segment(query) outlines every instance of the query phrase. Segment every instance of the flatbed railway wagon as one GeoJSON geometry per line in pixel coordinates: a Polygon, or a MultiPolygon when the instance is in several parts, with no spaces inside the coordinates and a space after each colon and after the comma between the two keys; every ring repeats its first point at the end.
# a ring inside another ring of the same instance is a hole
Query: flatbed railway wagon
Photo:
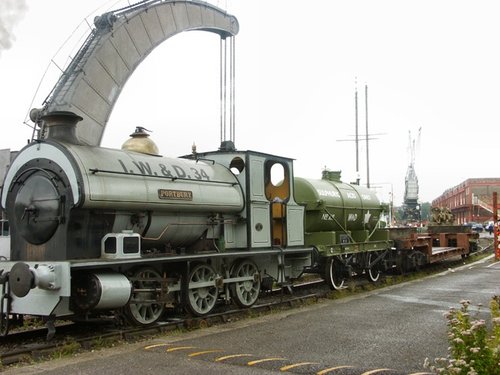
{"type": "Polygon", "coordinates": [[[478,234],[466,226],[458,225],[430,225],[425,228],[408,227],[400,227],[388,228],[390,239],[395,243],[391,253],[386,257],[385,261],[387,269],[395,267],[402,272],[407,272],[416,270],[425,265],[434,263],[459,256],[463,258],[478,249],[478,234]]]}

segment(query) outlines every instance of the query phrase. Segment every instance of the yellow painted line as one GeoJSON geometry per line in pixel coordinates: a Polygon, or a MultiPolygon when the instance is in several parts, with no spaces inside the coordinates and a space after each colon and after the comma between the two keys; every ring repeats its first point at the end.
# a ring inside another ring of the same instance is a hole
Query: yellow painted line
{"type": "Polygon", "coordinates": [[[146,348],[143,349],[147,350],[155,348],[164,346],[168,346],[172,344],[163,343],[161,344],[155,344],[144,347],[146,348]]]}
{"type": "Polygon", "coordinates": [[[318,363],[310,362],[301,362],[303,363],[298,363],[285,366],[281,367],[280,370],[284,372],[297,367],[309,365],[316,364],[318,363]]]}
{"type": "Polygon", "coordinates": [[[246,364],[249,366],[253,366],[253,365],[265,362],[274,361],[282,361],[286,359],[284,358],[274,357],[272,358],[268,358],[251,361],[246,364]]]}
{"type": "Polygon", "coordinates": [[[322,370],[316,373],[316,375],[323,375],[333,371],[335,371],[339,369],[352,368],[354,367],[352,366],[335,366],[337,367],[333,367],[322,370]]]}
{"type": "Polygon", "coordinates": [[[379,372],[388,371],[395,371],[395,370],[387,368],[383,368],[381,369],[377,369],[365,372],[362,374],[360,375],[370,375],[375,374],[379,372]]]}
{"type": "Polygon", "coordinates": [[[194,357],[206,354],[214,353],[223,351],[221,350],[205,350],[207,351],[202,351],[189,354],[188,356],[190,357],[194,357]]]}
{"type": "Polygon", "coordinates": [[[243,357],[250,357],[254,355],[248,354],[235,354],[233,355],[229,355],[221,357],[216,358],[215,361],[218,362],[223,361],[229,359],[243,357]]]}
{"type": "Polygon", "coordinates": [[[167,352],[170,352],[182,350],[194,349],[197,347],[191,346],[183,346],[181,347],[176,347],[167,349],[167,352]]]}

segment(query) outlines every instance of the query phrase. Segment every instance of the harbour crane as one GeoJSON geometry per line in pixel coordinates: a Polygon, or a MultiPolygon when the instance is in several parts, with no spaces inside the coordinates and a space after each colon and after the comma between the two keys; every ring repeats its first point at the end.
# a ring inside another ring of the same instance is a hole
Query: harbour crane
{"type": "Polygon", "coordinates": [[[418,202],[418,196],[419,190],[418,179],[415,170],[415,164],[416,154],[419,147],[421,134],[421,126],[418,130],[418,134],[416,139],[412,138],[410,130],[409,133],[409,163],[405,179],[405,188],[403,210],[403,219],[406,223],[419,222],[421,218],[420,206],[418,202]]]}

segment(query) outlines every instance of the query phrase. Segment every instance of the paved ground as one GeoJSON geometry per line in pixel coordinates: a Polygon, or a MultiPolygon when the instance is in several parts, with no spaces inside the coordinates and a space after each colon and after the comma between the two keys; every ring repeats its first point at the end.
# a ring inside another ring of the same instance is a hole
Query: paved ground
{"type": "MultiPolygon", "coordinates": [[[[22,374],[43,373],[56,375],[83,374],[268,374],[286,371],[303,374],[359,374],[412,374],[425,371],[422,367],[425,358],[443,357],[447,355],[446,324],[443,314],[452,306],[458,306],[460,300],[468,298],[475,307],[480,303],[487,307],[492,296],[500,293],[500,262],[495,263],[490,260],[443,273],[426,279],[386,288],[351,298],[327,301],[307,307],[175,336],[167,336],[144,343],[129,345],[42,364],[7,371],[6,374],[22,374]]],[[[483,306],[477,313],[484,318],[489,318],[489,310],[483,306]]]]}

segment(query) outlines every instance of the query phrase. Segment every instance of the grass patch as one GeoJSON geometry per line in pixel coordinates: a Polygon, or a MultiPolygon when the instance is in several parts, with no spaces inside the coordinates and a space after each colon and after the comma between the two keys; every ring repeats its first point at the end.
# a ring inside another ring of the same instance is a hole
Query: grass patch
{"type": "Polygon", "coordinates": [[[78,342],[72,341],[63,344],[54,351],[51,352],[50,357],[52,359],[59,359],[67,357],[76,354],[81,350],[81,346],[78,342]]]}

